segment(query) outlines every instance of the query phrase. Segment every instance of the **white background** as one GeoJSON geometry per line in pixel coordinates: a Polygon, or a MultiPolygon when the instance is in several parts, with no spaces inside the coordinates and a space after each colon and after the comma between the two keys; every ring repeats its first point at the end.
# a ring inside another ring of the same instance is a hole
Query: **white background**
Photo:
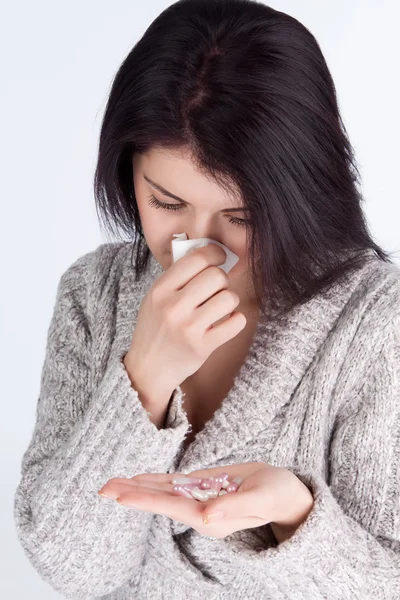
{"type": "MultiPolygon", "coordinates": [[[[61,597],[33,569],[18,542],[12,517],[14,492],[19,481],[20,461],[32,434],[47,332],[54,305],[56,289],[61,274],[75,259],[106,241],[97,220],[92,189],[100,124],[112,80],[121,62],[152,21],[170,2],[151,0],[145,2],[92,0],[63,2],[22,0],[2,4],[0,29],[1,209],[1,389],[1,501],[0,596],[9,599],[49,600],[61,597]]],[[[399,71],[400,45],[398,31],[400,9],[397,0],[301,0],[277,0],[269,4],[276,9],[287,12],[302,21],[317,38],[335,81],[342,116],[355,150],[362,176],[366,215],[374,237],[386,250],[395,251],[395,262],[400,264],[399,138],[399,71]]]]}

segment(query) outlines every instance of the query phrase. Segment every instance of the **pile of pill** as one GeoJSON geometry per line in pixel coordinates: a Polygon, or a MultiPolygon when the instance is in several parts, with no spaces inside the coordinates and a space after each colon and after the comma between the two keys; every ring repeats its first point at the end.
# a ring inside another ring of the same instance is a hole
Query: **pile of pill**
{"type": "Polygon", "coordinates": [[[228,473],[223,472],[214,477],[202,478],[188,477],[190,476],[179,477],[172,480],[173,488],[174,492],[185,497],[205,502],[211,498],[215,498],[228,493],[236,492],[243,481],[243,478],[236,476],[230,483],[228,480],[228,473]]]}

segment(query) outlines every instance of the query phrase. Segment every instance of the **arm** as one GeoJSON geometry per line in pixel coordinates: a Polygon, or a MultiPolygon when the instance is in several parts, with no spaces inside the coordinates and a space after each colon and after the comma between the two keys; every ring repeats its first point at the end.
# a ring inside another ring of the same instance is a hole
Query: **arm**
{"type": "Polygon", "coordinates": [[[181,405],[181,395],[175,390],[172,398],[167,428],[159,429],[152,423],[128,377],[121,356],[112,358],[97,389],[91,389],[91,339],[85,307],[85,289],[84,281],[88,260],[87,255],[77,260],[62,276],[58,287],[55,307],[49,329],[34,431],[29,445],[22,459],[21,479],[15,495],[14,516],[19,539],[29,559],[42,578],[67,597],[88,600],[111,592],[139,574],[148,529],[153,515],[129,511],[115,502],[99,497],[98,491],[111,477],[129,477],[148,471],[163,472],[167,471],[186,434],[188,423],[181,405]]]}
{"type": "Polygon", "coordinates": [[[314,505],[308,516],[286,540],[257,554],[257,566],[253,556],[243,552],[237,556],[237,567],[250,572],[257,568],[257,578],[263,590],[279,588],[279,598],[346,600],[397,600],[400,596],[400,328],[398,319],[388,327],[384,345],[376,357],[374,367],[368,374],[352,414],[338,416],[336,429],[331,441],[330,450],[331,481],[329,487],[320,474],[310,472],[300,466],[288,467],[310,490],[314,499],[314,505]]]}

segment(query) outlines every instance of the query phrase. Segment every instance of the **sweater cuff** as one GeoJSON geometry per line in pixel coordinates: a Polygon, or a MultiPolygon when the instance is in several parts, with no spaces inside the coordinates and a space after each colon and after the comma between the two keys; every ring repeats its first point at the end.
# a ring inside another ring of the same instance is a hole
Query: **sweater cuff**
{"type": "Polygon", "coordinates": [[[322,476],[307,471],[300,467],[287,467],[310,491],[314,500],[314,505],[306,518],[288,539],[278,544],[276,548],[271,549],[268,559],[271,563],[276,565],[282,561],[302,561],[310,566],[313,560],[317,559],[320,567],[324,562],[328,563],[332,557],[332,567],[339,568],[340,558],[336,552],[332,552],[332,548],[340,549],[340,553],[344,560],[351,558],[351,544],[348,545],[348,554],[346,550],[346,535],[352,536],[350,530],[346,533],[346,524],[348,517],[344,513],[322,476]]]}
{"type": "MultiPolygon", "coordinates": [[[[190,430],[191,426],[188,421],[186,412],[183,408],[183,397],[184,395],[180,386],[178,386],[173,392],[169,401],[167,413],[164,422],[163,427],[158,431],[161,431],[169,429],[186,430],[190,430]]],[[[128,380],[129,378],[129,384],[137,398],[138,402],[141,403],[136,390],[132,386],[130,379],[123,360],[126,353],[125,353],[119,357],[119,362],[122,369],[125,373],[128,380]]],[[[145,409],[142,404],[143,409],[149,418],[150,412],[145,409]]],[[[187,433],[185,430],[185,436],[187,433]]]]}
{"type": "Polygon", "coordinates": [[[183,407],[183,399],[184,395],[180,386],[180,384],[173,392],[170,401],[164,425],[164,428],[167,429],[171,427],[176,428],[183,422],[188,429],[187,433],[191,430],[191,425],[188,421],[187,414],[183,407]]]}
{"type": "MultiPolygon", "coordinates": [[[[297,585],[303,594],[305,585],[315,586],[316,577],[320,582],[326,580],[326,598],[333,580],[336,584],[341,580],[345,590],[351,594],[347,597],[357,598],[362,586],[361,576],[368,564],[361,566],[358,559],[354,563],[354,524],[352,529],[347,516],[343,512],[323,478],[297,467],[286,467],[293,473],[308,487],[314,497],[314,505],[307,517],[290,537],[276,546],[257,551],[245,549],[235,539],[230,542],[229,549],[236,561],[237,567],[249,572],[257,568],[262,574],[262,580],[267,587],[273,582],[290,597],[297,585]]],[[[363,534],[358,537],[359,549],[358,556],[363,554],[363,534]]],[[[365,564],[368,560],[368,553],[365,547],[365,564]]]]}

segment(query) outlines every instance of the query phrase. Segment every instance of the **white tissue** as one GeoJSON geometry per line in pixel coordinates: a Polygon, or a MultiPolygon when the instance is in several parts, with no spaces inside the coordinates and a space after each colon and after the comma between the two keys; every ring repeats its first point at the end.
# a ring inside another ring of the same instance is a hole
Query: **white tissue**
{"type": "Polygon", "coordinates": [[[239,260],[238,256],[230,250],[223,244],[210,238],[199,238],[191,240],[187,240],[187,236],[185,232],[180,234],[173,234],[173,238],[177,238],[172,241],[172,246],[173,262],[175,262],[182,257],[186,255],[191,248],[198,248],[213,243],[222,247],[227,254],[227,258],[223,265],[217,265],[227,273],[230,271],[239,260]]]}

